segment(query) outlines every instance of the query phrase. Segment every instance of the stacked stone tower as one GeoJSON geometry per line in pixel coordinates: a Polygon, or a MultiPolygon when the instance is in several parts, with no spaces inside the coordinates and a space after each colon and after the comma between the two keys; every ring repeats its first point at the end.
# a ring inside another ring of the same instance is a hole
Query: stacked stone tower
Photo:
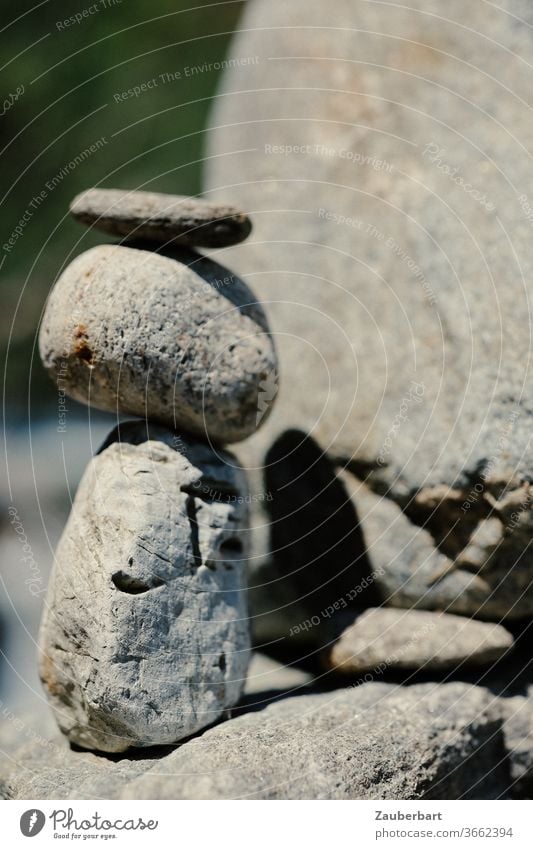
{"type": "Polygon", "coordinates": [[[252,228],[249,219],[235,209],[195,199],[153,193],[89,190],[74,200],[70,211],[82,222],[124,238],[122,243],[98,246],[77,257],[62,273],[49,296],[40,332],[40,355],[48,372],[75,399],[96,408],[139,418],[116,426],[84,474],[57,551],[41,631],[41,676],[60,728],[77,745],[109,752],[179,741],[217,720],[239,699],[246,674],[250,645],[245,583],[247,540],[246,480],[234,459],[220,446],[246,438],[265,418],[275,394],[276,355],[263,310],[243,280],[193,249],[234,244],[245,238],[252,228]],[[266,404],[264,386],[270,386],[266,404]]]}

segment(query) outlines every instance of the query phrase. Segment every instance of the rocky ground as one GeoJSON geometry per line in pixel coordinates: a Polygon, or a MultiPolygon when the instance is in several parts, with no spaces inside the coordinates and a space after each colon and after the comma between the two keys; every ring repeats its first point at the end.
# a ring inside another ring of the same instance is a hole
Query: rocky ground
{"type": "Polygon", "coordinates": [[[26,421],[6,428],[0,462],[0,502],[2,515],[0,523],[0,649],[0,704],[19,713],[37,712],[43,701],[36,665],[38,629],[55,547],[65,524],[70,505],[86,463],[102,443],[109,428],[109,419],[99,414],[81,417],[73,412],[77,406],[69,400],[65,423],[54,417],[34,422],[30,430],[26,421]]]}
{"type": "Polygon", "coordinates": [[[231,717],[176,747],[141,750],[118,757],[72,749],[58,733],[13,745],[13,734],[3,744],[1,793],[7,799],[27,798],[294,799],[472,799],[527,798],[533,787],[533,686],[522,690],[526,695],[502,696],[487,687],[462,682],[401,684],[373,681],[340,689],[297,668],[281,665],[261,654],[254,655],[244,698],[231,717]]]}
{"type": "MultiPolygon", "coordinates": [[[[32,595],[21,577],[20,542],[9,523],[0,534],[3,580],[6,591],[2,604],[4,662],[0,695],[0,789],[5,798],[423,798],[531,798],[533,787],[533,684],[527,623],[511,628],[432,612],[373,608],[357,616],[344,610],[323,618],[320,628],[300,622],[301,632],[254,652],[243,697],[230,716],[177,746],[132,750],[120,755],[96,754],[71,747],[55,726],[37,677],[35,644],[43,594],[32,595]],[[314,632],[323,636],[312,645],[300,639],[314,632]]],[[[44,523],[50,538],[49,546],[40,522],[24,523],[26,532],[46,586],[52,547],[68,512],[64,464],[52,462],[56,431],[52,425],[34,433],[34,474],[45,506],[44,523]]],[[[94,425],[90,441],[88,428],[79,422],[62,441],[73,492],[87,455],[96,450],[109,425],[94,425]]],[[[27,439],[21,434],[10,439],[12,480],[21,517],[32,516],[33,474],[24,474],[27,439]]]]}

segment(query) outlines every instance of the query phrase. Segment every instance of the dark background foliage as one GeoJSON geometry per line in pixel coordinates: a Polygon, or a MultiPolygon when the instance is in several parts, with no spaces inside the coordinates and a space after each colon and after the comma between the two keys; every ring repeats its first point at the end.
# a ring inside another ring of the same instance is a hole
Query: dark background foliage
{"type": "Polygon", "coordinates": [[[25,215],[26,220],[11,250],[0,251],[2,306],[0,313],[0,340],[5,396],[10,412],[16,416],[31,402],[32,415],[41,413],[56,400],[35,352],[36,331],[46,296],[63,265],[80,252],[107,238],[87,231],[66,216],[69,200],[89,186],[140,188],[187,194],[199,193],[203,142],[211,99],[216,89],[219,73],[213,66],[223,59],[243,6],[241,2],[208,2],[201,0],[158,0],[154,3],[112,0],[26,3],[3,0],[0,38],[3,44],[1,97],[5,113],[0,119],[2,223],[2,246],[25,215]],[[72,169],[69,164],[102,136],[106,142],[72,169]],[[155,79],[156,83],[138,95],[119,99],[115,96],[155,79]],[[80,22],[64,25],[67,18],[92,8],[80,22]],[[58,174],[59,178],[51,191],[46,184],[58,174]],[[45,192],[40,204],[32,200],[45,192]]]}

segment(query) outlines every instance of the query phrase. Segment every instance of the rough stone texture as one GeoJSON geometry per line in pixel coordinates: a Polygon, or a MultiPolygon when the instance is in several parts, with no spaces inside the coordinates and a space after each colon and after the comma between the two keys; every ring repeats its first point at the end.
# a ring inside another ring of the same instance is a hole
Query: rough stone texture
{"type": "Polygon", "coordinates": [[[143,191],[129,191],[106,189],[90,189],[75,197],[71,204],[70,212],[77,220],[88,226],[116,235],[150,240],[155,242],[216,248],[235,244],[245,239],[251,231],[251,222],[247,216],[233,207],[198,198],[143,191]]]}
{"type": "Polygon", "coordinates": [[[495,798],[505,794],[510,783],[497,704],[484,689],[458,684],[427,684],[407,688],[377,683],[321,694],[292,697],[227,721],[156,759],[153,750],[142,760],[114,760],[61,747],[47,757],[40,751],[27,746],[17,755],[17,763],[0,785],[0,790],[6,798],[80,798],[225,799],[238,798],[285,799],[424,799],[495,798]]]}
{"type": "Polygon", "coordinates": [[[255,211],[254,239],[226,254],[237,269],[253,269],[258,276],[286,379],[267,431],[246,449],[252,466],[281,432],[293,427],[310,434],[340,465],[348,464],[371,489],[396,505],[413,527],[425,527],[437,557],[455,572],[450,593],[437,582],[411,588],[402,585],[417,550],[397,551],[394,604],[404,605],[412,595],[435,607],[444,591],[453,612],[518,618],[533,614],[530,555],[526,550],[533,537],[533,511],[527,482],[533,478],[530,444],[533,403],[531,372],[531,221],[533,173],[533,128],[529,105],[533,71],[527,64],[533,45],[531,4],[525,0],[507,0],[490,8],[481,0],[440,2],[417,0],[408,6],[338,0],[333,24],[326,0],[255,0],[247,5],[234,55],[258,55],[257,64],[225,73],[222,96],[216,100],[206,184],[212,193],[255,211]]]}
{"type": "Polygon", "coordinates": [[[130,747],[172,743],[214,722],[240,698],[250,653],[244,572],[246,552],[244,479],[229,455],[217,454],[208,446],[156,426],[147,434],[144,424],[134,421],[114,431],[83,477],[57,551],[41,631],[40,673],[59,725],[71,741],[83,747],[118,753],[130,747]]]}
{"type": "Polygon", "coordinates": [[[502,700],[502,708],[504,719],[503,728],[506,748],[508,752],[514,794],[522,797],[533,798],[533,688],[529,688],[528,697],[518,696],[502,700]]]}
{"type": "Polygon", "coordinates": [[[41,327],[39,343],[42,361],[59,388],[83,403],[111,411],[150,417],[172,427],[180,427],[218,442],[233,442],[250,435],[268,415],[277,390],[276,357],[263,310],[247,286],[227,269],[206,258],[181,249],[166,257],[150,251],[110,245],[93,248],[76,258],[60,276],[49,297],[41,327]]]}
{"type": "Polygon", "coordinates": [[[383,668],[398,669],[453,670],[464,665],[482,666],[495,662],[503,657],[513,644],[513,637],[500,625],[478,622],[454,615],[416,610],[399,610],[392,608],[371,608],[357,616],[338,614],[336,625],[340,629],[340,634],[324,652],[324,661],[329,668],[351,675],[383,668]]]}
{"type": "MultiPolygon", "coordinates": [[[[34,711],[21,711],[11,710],[2,700],[0,718],[0,799],[2,796],[1,781],[14,770],[18,769],[22,749],[26,746],[29,751],[33,748],[53,748],[50,738],[57,734],[57,728],[50,712],[47,708],[36,711],[33,704],[34,711]]],[[[41,703],[45,699],[41,696],[41,703]]]]}

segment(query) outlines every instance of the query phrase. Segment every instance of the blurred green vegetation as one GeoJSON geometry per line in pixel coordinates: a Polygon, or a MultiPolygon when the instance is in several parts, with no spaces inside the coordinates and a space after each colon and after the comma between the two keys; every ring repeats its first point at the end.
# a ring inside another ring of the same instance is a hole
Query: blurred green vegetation
{"type": "Polygon", "coordinates": [[[48,293],[62,266],[81,251],[106,240],[106,236],[90,233],[66,216],[68,203],[77,193],[90,186],[142,188],[187,194],[199,193],[204,135],[211,99],[217,87],[219,72],[208,66],[223,60],[244,3],[168,0],[146,3],[114,0],[26,3],[2,0],[3,71],[1,100],[5,114],[1,118],[2,247],[23,218],[22,232],[9,252],[2,248],[0,332],[5,391],[9,409],[15,414],[25,409],[29,398],[34,415],[56,400],[35,350],[37,325],[48,293]],[[105,139],[97,151],[84,157],[75,168],[68,165],[97,139],[105,139]],[[117,97],[127,90],[157,80],[137,96],[117,97]],[[78,13],[84,15],[79,22],[63,23],[78,13]],[[32,199],[45,192],[38,206],[32,199]],[[46,184],[59,175],[51,189],[46,184]],[[22,91],[17,100],[9,96],[22,91]]]}

